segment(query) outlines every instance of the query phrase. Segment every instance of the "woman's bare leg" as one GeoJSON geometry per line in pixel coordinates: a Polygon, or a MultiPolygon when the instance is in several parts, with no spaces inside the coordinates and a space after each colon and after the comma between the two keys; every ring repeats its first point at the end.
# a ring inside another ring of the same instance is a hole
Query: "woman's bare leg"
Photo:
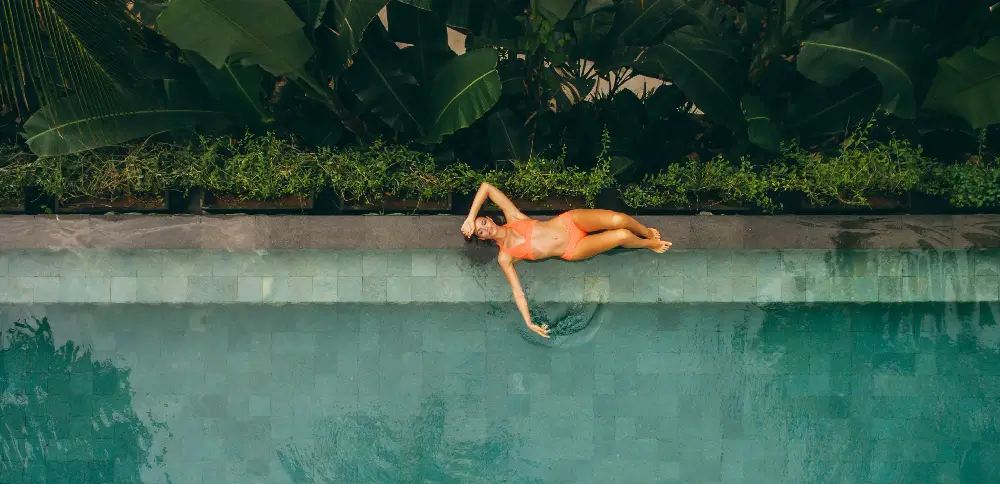
{"type": "Polygon", "coordinates": [[[576,209],[568,212],[575,224],[588,233],[619,229],[626,229],[638,236],[648,239],[659,239],[660,235],[658,231],[641,224],[631,216],[610,210],[598,209],[576,209]]]}
{"type": "Polygon", "coordinates": [[[604,252],[618,247],[629,248],[646,248],[658,253],[662,253],[669,249],[672,244],[666,241],[651,239],[643,239],[627,229],[615,229],[587,236],[580,240],[571,255],[571,260],[580,260],[589,258],[604,252]]]}

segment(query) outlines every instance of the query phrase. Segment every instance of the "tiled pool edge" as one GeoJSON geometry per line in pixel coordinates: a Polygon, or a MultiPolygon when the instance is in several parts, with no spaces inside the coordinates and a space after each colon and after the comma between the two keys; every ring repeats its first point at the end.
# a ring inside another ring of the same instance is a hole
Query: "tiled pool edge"
{"type": "MultiPolygon", "coordinates": [[[[511,293],[506,280],[492,261],[473,262],[466,251],[453,249],[365,250],[274,249],[268,250],[170,249],[0,249],[0,304],[95,303],[105,304],[172,303],[226,304],[231,303],[476,303],[497,302],[511,304],[511,293]]],[[[519,264],[517,269],[530,301],[538,303],[641,303],[964,302],[994,302],[1000,300],[1000,250],[986,249],[875,250],[677,250],[660,255],[645,251],[632,251],[600,256],[584,262],[545,261],[519,264]]]]}

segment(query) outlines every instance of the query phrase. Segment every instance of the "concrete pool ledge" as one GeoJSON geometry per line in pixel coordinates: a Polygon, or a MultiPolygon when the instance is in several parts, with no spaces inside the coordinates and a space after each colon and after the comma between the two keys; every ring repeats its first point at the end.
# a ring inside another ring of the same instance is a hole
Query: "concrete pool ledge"
{"type": "MultiPolygon", "coordinates": [[[[381,249],[461,249],[465,244],[458,230],[463,217],[448,215],[321,216],[241,215],[197,216],[173,215],[57,215],[21,216],[0,216],[0,249],[61,248],[264,249],[291,249],[298,248],[348,250],[381,249]]],[[[796,216],[742,216],[707,215],[703,216],[656,216],[636,217],[644,223],[656,227],[679,248],[694,249],[841,249],[1000,248],[1000,215],[796,216]]]]}
{"type": "MultiPolygon", "coordinates": [[[[360,216],[356,217],[268,216],[26,216],[0,218],[0,303],[191,303],[206,304],[247,303],[512,303],[509,285],[494,263],[492,250],[471,252],[457,231],[461,216],[360,216]]],[[[542,303],[816,303],[985,302],[1000,302],[1000,216],[931,217],[753,217],[699,216],[695,217],[644,217],[642,222],[661,228],[675,243],[675,248],[662,256],[648,251],[620,251],[573,263],[551,260],[518,264],[518,272],[530,301],[542,303]]]]}

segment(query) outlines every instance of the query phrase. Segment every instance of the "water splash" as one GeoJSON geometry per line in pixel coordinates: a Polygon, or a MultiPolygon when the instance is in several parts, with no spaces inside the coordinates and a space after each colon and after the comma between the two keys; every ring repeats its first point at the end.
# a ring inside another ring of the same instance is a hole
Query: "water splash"
{"type": "Polygon", "coordinates": [[[130,370],[93,358],[90,351],[69,341],[57,348],[53,342],[52,329],[47,318],[18,321],[0,337],[0,483],[19,483],[72,482],[79,483],[102,482],[141,483],[140,469],[147,466],[151,436],[132,408],[132,391],[129,382],[130,370]]]}

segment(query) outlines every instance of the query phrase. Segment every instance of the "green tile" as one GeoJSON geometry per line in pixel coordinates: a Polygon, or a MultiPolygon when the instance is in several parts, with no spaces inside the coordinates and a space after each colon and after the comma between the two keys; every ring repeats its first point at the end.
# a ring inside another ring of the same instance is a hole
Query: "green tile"
{"type": "Polygon", "coordinates": [[[387,297],[386,278],[383,276],[373,275],[371,276],[364,276],[362,279],[362,301],[369,303],[385,302],[387,297]]]}
{"type": "Polygon", "coordinates": [[[376,276],[380,276],[384,277],[388,268],[388,257],[385,251],[379,250],[367,250],[362,253],[362,276],[367,277],[376,276]]]}
{"type": "Polygon", "coordinates": [[[111,277],[111,289],[110,300],[113,303],[135,303],[137,299],[137,281],[136,277],[111,277]]]}
{"type": "Polygon", "coordinates": [[[306,302],[312,299],[313,292],[312,285],[313,277],[296,276],[291,277],[262,277],[262,298],[263,302],[278,302],[285,303],[306,302]]]}
{"type": "Polygon", "coordinates": [[[973,276],[965,275],[946,275],[944,278],[944,300],[949,301],[975,301],[974,297],[973,276]]]}
{"type": "Polygon", "coordinates": [[[930,250],[908,250],[903,252],[903,257],[902,276],[931,277],[939,277],[943,266],[939,252],[930,250]]]}
{"type": "Polygon", "coordinates": [[[1000,300],[1000,277],[991,275],[977,275],[974,279],[974,290],[975,300],[979,302],[994,302],[1000,300]]]}
{"type": "Polygon", "coordinates": [[[780,302],[782,301],[782,278],[779,276],[769,276],[765,277],[757,277],[757,290],[756,301],[763,303],[780,302]]]}
{"type": "Polygon", "coordinates": [[[781,277],[782,284],[781,295],[782,302],[807,302],[807,289],[811,282],[811,278],[804,276],[785,275],[781,277]]]}
{"type": "Polygon", "coordinates": [[[135,252],[137,277],[162,277],[163,273],[163,267],[164,255],[162,250],[139,250],[135,252]]]}
{"type": "Polygon", "coordinates": [[[660,264],[661,276],[667,276],[676,275],[684,277],[699,278],[703,278],[708,276],[707,263],[707,255],[705,251],[690,251],[672,250],[667,254],[670,259],[668,264],[660,264]]]}
{"type": "MultiPolygon", "coordinates": [[[[109,277],[95,277],[73,278],[61,278],[58,285],[58,300],[61,302],[82,303],[87,302],[110,302],[111,288],[111,282],[109,277]]],[[[36,286],[36,294],[39,292],[36,286]]]]}
{"type": "Polygon", "coordinates": [[[878,276],[885,277],[899,277],[903,275],[904,256],[902,251],[896,250],[877,250],[878,276]]]}
{"type": "Polygon", "coordinates": [[[459,277],[460,281],[459,283],[461,289],[459,297],[462,302],[482,302],[486,301],[486,287],[474,278],[467,276],[459,277]]]}
{"type": "Polygon", "coordinates": [[[788,275],[803,276],[812,274],[814,270],[812,267],[816,262],[822,260],[815,257],[815,251],[810,251],[794,249],[781,250],[781,260],[782,274],[788,275]]]}
{"type": "Polygon", "coordinates": [[[387,262],[385,276],[412,276],[412,251],[395,250],[387,253],[387,262]]]}
{"type": "MultiPolygon", "coordinates": [[[[718,302],[733,302],[733,281],[731,277],[707,277],[696,282],[705,288],[705,301],[718,302]]],[[[690,297],[699,297],[697,296],[689,296],[690,297]]]]}
{"type": "Polygon", "coordinates": [[[856,299],[855,284],[855,278],[851,277],[833,277],[828,279],[829,283],[828,288],[828,300],[835,301],[853,301],[856,299]]]}
{"type": "Polygon", "coordinates": [[[757,277],[757,268],[759,255],[763,252],[751,250],[736,250],[731,252],[732,270],[733,276],[757,277]]]}
{"type": "Polygon", "coordinates": [[[471,261],[462,253],[451,251],[437,251],[436,274],[439,276],[458,277],[467,274],[471,268],[471,261]]]}
{"type": "Polygon", "coordinates": [[[931,288],[928,279],[921,277],[902,277],[903,285],[902,298],[903,302],[920,302],[929,301],[931,294],[931,288]]]}
{"type": "Polygon", "coordinates": [[[708,277],[725,278],[729,278],[733,276],[733,255],[732,251],[712,250],[708,255],[706,265],[708,277]]]}
{"type": "Polygon", "coordinates": [[[435,253],[431,252],[416,252],[412,254],[412,261],[411,265],[412,271],[411,275],[417,277],[432,277],[437,275],[437,257],[435,253]]]}
{"type": "Polygon", "coordinates": [[[975,273],[973,262],[970,249],[949,249],[941,252],[942,262],[942,270],[945,275],[969,275],[975,273]]]}
{"type": "Polygon", "coordinates": [[[9,263],[11,255],[9,251],[4,251],[0,250],[0,277],[7,277],[10,275],[9,270],[10,265],[9,263]]]}
{"type": "Polygon", "coordinates": [[[355,277],[359,277],[363,276],[363,251],[355,250],[348,251],[338,251],[338,276],[355,277]]]}
{"type": "Polygon", "coordinates": [[[625,274],[617,272],[613,272],[609,278],[609,300],[615,302],[633,302],[635,299],[635,288],[636,284],[649,283],[647,281],[636,280],[632,274],[625,274]]]}
{"type": "MultiPolygon", "coordinates": [[[[192,276],[212,276],[213,270],[213,262],[210,254],[197,249],[179,249],[175,250],[169,250],[162,252],[162,276],[165,278],[169,277],[174,278],[184,278],[192,276]]],[[[285,270],[283,264],[280,267],[285,270]]],[[[272,259],[260,259],[263,260],[274,260],[272,259]]]]}
{"type": "Polygon", "coordinates": [[[665,276],[658,278],[658,297],[660,302],[680,302],[684,300],[683,293],[683,289],[684,285],[683,281],[683,277],[677,276],[665,276]]]}
{"type": "Polygon", "coordinates": [[[781,277],[784,273],[782,261],[782,251],[759,251],[755,253],[757,258],[756,267],[756,275],[759,277],[781,277]]]}
{"type": "Polygon", "coordinates": [[[440,284],[437,277],[431,276],[418,276],[414,275],[411,280],[411,296],[413,301],[418,302],[424,302],[439,301],[441,297],[439,296],[440,288],[440,284]]]}
{"type": "Polygon", "coordinates": [[[903,281],[901,277],[877,277],[878,289],[878,301],[888,303],[903,301],[903,281]]]}
{"type": "MultiPolygon", "coordinates": [[[[584,277],[566,277],[559,280],[558,286],[559,290],[558,297],[558,301],[571,302],[581,302],[585,300],[586,283],[584,277]]],[[[510,291],[508,283],[507,291],[510,291]]]]}
{"type": "Polygon", "coordinates": [[[64,258],[68,253],[59,251],[37,250],[19,250],[10,252],[9,267],[9,275],[15,277],[57,277],[60,273],[60,268],[64,258]]]}
{"type": "Polygon", "coordinates": [[[188,277],[187,296],[187,301],[191,302],[210,303],[223,303],[234,302],[237,300],[238,288],[238,278],[234,276],[222,276],[218,277],[206,276],[193,276],[188,277]]]}
{"type": "Polygon", "coordinates": [[[683,301],[688,302],[703,302],[708,301],[708,289],[705,284],[706,277],[685,276],[682,278],[683,284],[683,301]]]}
{"type": "Polygon", "coordinates": [[[1000,251],[993,249],[981,249],[972,251],[971,253],[974,264],[975,275],[980,276],[996,276],[1000,275],[1000,251]]]}
{"type": "Polygon", "coordinates": [[[833,279],[838,279],[831,277],[815,277],[809,281],[809,283],[806,288],[806,302],[823,302],[831,300],[834,291],[833,286],[834,282],[833,279]]]}
{"type": "Polygon", "coordinates": [[[584,277],[584,294],[583,296],[585,301],[600,302],[606,302],[609,300],[610,292],[610,277],[584,277]]]}
{"type": "Polygon", "coordinates": [[[11,278],[4,276],[0,276],[0,303],[8,302],[8,294],[10,287],[11,281],[10,283],[11,278]]]}
{"type": "Polygon", "coordinates": [[[879,282],[880,278],[876,276],[861,276],[853,278],[854,294],[854,301],[861,302],[879,302],[879,282]]]}
{"type": "Polygon", "coordinates": [[[739,276],[732,279],[732,300],[736,302],[758,302],[758,278],[756,277],[739,276]]]}
{"type": "MultiPolygon", "coordinates": [[[[94,250],[89,252],[85,257],[86,263],[86,277],[133,277],[137,275],[138,271],[138,259],[135,255],[134,251],[110,250],[94,250]]],[[[214,260],[217,257],[214,254],[205,256],[210,260],[214,260]]]]}
{"type": "Polygon", "coordinates": [[[338,291],[339,281],[339,277],[327,276],[316,276],[312,278],[312,296],[311,301],[316,302],[334,302],[339,301],[339,295],[338,291]]]}
{"type": "Polygon", "coordinates": [[[33,302],[40,303],[71,302],[89,302],[82,293],[80,298],[75,300],[62,300],[63,293],[60,288],[65,280],[72,284],[79,284],[78,281],[85,278],[78,278],[64,279],[56,277],[33,277],[31,283],[33,290],[33,302]]]}
{"type": "MultiPolygon", "coordinates": [[[[390,276],[386,278],[386,282],[387,302],[396,303],[407,303],[412,301],[411,289],[412,285],[412,277],[407,271],[407,275],[401,276],[390,276]]],[[[406,262],[410,262],[409,257],[406,262]]],[[[407,269],[411,269],[408,264],[407,269]]]]}

